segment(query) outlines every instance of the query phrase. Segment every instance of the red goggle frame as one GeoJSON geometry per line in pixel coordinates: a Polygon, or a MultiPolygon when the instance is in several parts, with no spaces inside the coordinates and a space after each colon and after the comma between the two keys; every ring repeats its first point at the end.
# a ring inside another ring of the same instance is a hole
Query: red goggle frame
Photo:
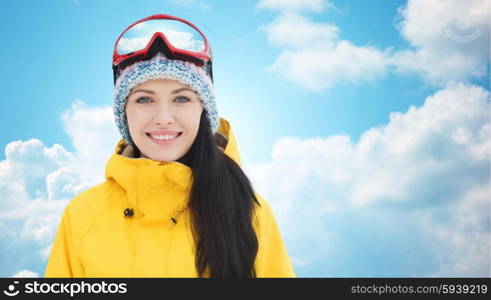
{"type": "Polygon", "coordinates": [[[118,38],[114,46],[113,59],[113,69],[114,83],[125,68],[138,61],[147,60],[155,56],[158,52],[162,52],[168,59],[177,59],[191,62],[200,67],[203,67],[212,80],[212,59],[211,48],[205,35],[195,25],[188,21],[178,17],[162,14],[157,14],[145,18],[135,22],[126,28],[118,38]]]}

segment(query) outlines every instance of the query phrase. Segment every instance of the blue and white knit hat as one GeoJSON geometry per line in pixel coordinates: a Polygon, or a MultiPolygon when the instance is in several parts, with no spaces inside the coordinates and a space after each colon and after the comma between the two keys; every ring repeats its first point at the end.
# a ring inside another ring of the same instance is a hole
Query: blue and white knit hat
{"type": "Polygon", "coordinates": [[[215,133],[218,127],[218,114],[216,106],[214,89],[211,79],[206,73],[204,69],[199,67],[192,63],[180,60],[171,60],[159,53],[149,60],[136,62],[125,69],[118,78],[115,84],[113,99],[113,107],[116,123],[121,134],[125,141],[130,145],[134,145],[129,132],[125,110],[126,99],[131,89],[135,86],[148,80],[155,79],[171,79],[187,85],[197,92],[198,96],[202,102],[213,133],[215,133]]]}

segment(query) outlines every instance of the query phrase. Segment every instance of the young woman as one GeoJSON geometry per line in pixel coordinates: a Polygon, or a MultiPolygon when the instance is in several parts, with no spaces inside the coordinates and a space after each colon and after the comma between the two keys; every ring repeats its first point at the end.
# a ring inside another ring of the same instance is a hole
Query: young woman
{"type": "Polygon", "coordinates": [[[65,208],[45,272],[45,277],[201,277],[224,278],[276,277],[295,277],[293,269],[270,206],[261,196],[254,192],[250,182],[241,169],[239,154],[230,124],[217,113],[212,80],[211,51],[206,38],[197,27],[185,20],[167,15],[154,15],[136,22],[127,28],[116,41],[113,59],[113,67],[115,84],[114,103],[115,120],[122,137],[106,166],[106,181],[76,196],[65,208]]]}

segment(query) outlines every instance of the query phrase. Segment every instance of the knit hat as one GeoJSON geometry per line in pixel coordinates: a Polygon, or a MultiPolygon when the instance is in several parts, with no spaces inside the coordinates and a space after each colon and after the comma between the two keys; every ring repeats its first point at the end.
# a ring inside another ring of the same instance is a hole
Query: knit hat
{"type": "Polygon", "coordinates": [[[195,90],[203,105],[213,133],[215,133],[218,127],[218,114],[216,106],[214,90],[212,81],[203,68],[196,65],[190,62],[179,60],[173,60],[169,59],[159,52],[151,59],[137,62],[127,67],[116,80],[113,98],[113,109],[117,126],[124,140],[130,145],[134,145],[129,131],[125,109],[126,98],[133,87],[148,80],[155,79],[171,79],[187,85],[194,90],[195,90]]]}

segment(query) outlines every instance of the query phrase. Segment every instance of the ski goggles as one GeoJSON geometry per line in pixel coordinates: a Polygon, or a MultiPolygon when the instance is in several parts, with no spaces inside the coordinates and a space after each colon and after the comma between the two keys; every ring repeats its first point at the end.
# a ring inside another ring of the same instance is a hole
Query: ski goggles
{"type": "Polygon", "coordinates": [[[168,59],[177,59],[190,62],[204,69],[213,81],[212,70],[212,58],[211,49],[207,39],[203,33],[194,25],[189,21],[173,16],[162,14],[157,14],[142,19],[134,23],[124,30],[115,43],[113,55],[113,68],[114,84],[125,68],[138,61],[150,59],[161,51],[168,59]]]}

